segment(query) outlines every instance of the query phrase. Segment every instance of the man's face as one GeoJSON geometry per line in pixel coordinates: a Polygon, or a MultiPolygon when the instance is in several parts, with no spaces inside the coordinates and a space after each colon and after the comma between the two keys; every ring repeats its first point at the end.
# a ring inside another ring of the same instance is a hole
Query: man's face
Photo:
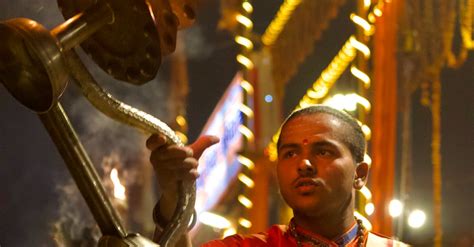
{"type": "Polygon", "coordinates": [[[309,216],[322,216],[328,214],[341,213],[351,206],[352,192],[355,175],[355,164],[350,151],[340,138],[344,133],[347,127],[345,123],[330,115],[322,113],[315,113],[296,117],[287,122],[281,132],[278,150],[278,157],[277,172],[280,189],[283,197],[290,207],[297,213],[309,216]]]}

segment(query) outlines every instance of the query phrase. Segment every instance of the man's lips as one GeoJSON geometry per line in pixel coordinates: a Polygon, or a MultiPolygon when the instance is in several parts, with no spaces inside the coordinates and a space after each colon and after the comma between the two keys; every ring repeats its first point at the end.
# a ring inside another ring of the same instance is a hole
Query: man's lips
{"type": "Polygon", "coordinates": [[[298,178],[294,183],[296,189],[297,188],[309,186],[313,187],[312,186],[316,187],[317,186],[321,186],[322,184],[321,180],[316,178],[302,177],[303,178],[298,178]]]}

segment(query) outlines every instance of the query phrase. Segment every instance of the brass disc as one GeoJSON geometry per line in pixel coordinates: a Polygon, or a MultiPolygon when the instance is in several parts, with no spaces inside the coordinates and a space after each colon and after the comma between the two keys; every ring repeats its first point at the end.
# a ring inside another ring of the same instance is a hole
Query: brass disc
{"type": "Polygon", "coordinates": [[[47,112],[58,101],[66,86],[68,77],[60,49],[56,42],[56,40],[45,27],[32,20],[24,18],[17,18],[0,23],[0,81],[14,97],[24,105],[36,112],[40,113],[47,112]]]}
{"type": "Polygon", "coordinates": [[[58,5],[64,17],[68,19],[83,11],[94,4],[107,4],[111,7],[114,13],[114,22],[103,27],[80,45],[90,57],[94,60],[96,64],[113,77],[119,80],[139,85],[152,80],[156,75],[160,66],[162,53],[160,45],[160,39],[156,23],[151,10],[144,0],[98,0],[97,3],[93,0],[80,0],[76,1],[64,0],[58,0],[58,5]]]}

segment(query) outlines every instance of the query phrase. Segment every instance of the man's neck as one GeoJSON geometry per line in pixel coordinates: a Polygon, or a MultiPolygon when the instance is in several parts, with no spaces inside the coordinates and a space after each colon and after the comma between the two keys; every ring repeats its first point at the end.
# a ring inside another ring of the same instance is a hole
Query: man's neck
{"type": "Polygon", "coordinates": [[[355,220],[353,212],[346,212],[342,214],[336,215],[310,216],[301,214],[297,212],[294,212],[294,219],[296,224],[301,227],[305,229],[328,239],[331,240],[340,236],[347,232],[355,223],[355,220]]]}

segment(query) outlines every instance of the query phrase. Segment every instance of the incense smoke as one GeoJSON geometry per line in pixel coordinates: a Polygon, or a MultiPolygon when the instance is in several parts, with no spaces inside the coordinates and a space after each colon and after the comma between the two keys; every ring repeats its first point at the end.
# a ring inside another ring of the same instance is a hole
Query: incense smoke
{"type": "Polygon", "coordinates": [[[211,56],[214,51],[214,47],[206,38],[203,32],[202,26],[195,25],[191,27],[182,31],[181,31],[179,35],[184,35],[184,40],[186,45],[185,49],[186,55],[189,60],[204,60],[210,56],[211,56]]]}

